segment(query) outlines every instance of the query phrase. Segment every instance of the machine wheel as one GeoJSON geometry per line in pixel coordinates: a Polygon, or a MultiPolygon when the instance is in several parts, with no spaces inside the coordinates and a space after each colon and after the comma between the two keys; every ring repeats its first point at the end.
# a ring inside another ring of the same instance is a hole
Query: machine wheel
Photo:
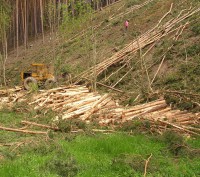
{"type": "Polygon", "coordinates": [[[46,89],[50,89],[54,87],[56,83],[56,82],[55,78],[49,78],[51,79],[47,79],[45,82],[45,87],[46,89]]]}
{"type": "Polygon", "coordinates": [[[36,79],[32,77],[29,77],[24,80],[24,85],[25,89],[30,90],[36,87],[37,87],[37,80],[36,79]]]}

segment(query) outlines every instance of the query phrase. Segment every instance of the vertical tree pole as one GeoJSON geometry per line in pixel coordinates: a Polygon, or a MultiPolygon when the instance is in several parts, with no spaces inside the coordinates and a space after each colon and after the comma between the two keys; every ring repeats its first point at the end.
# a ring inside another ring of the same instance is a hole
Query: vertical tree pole
{"type": "Polygon", "coordinates": [[[38,32],[37,29],[38,28],[37,25],[37,9],[36,0],[34,0],[34,8],[33,6],[34,10],[34,28],[35,38],[36,40],[36,36],[38,32]]]}
{"type": "Polygon", "coordinates": [[[18,58],[18,54],[19,42],[19,0],[16,0],[16,48],[17,56],[18,58]]]}
{"type": "Polygon", "coordinates": [[[27,2],[28,1],[24,0],[24,39],[25,51],[27,47],[27,2]]]}
{"type": "Polygon", "coordinates": [[[58,0],[57,9],[58,7],[58,27],[59,29],[60,22],[60,18],[61,8],[61,4],[60,0],[58,0]]]}
{"type": "Polygon", "coordinates": [[[93,91],[96,92],[96,88],[97,88],[96,84],[97,80],[97,73],[96,68],[97,62],[97,58],[96,43],[96,35],[93,27],[92,31],[93,35],[92,33],[93,41],[93,56],[94,68],[93,83],[93,91]]]}
{"type": "Polygon", "coordinates": [[[26,48],[28,45],[29,31],[29,11],[31,11],[30,4],[31,4],[30,1],[28,1],[26,0],[26,7],[25,5],[26,13],[25,15],[26,19],[26,48]]]}
{"type": "Polygon", "coordinates": [[[75,14],[74,3],[74,0],[71,0],[71,7],[72,15],[74,18],[75,14]]]}
{"type": "Polygon", "coordinates": [[[43,40],[43,44],[44,42],[44,28],[43,15],[43,7],[42,0],[40,0],[40,12],[41,24],[42,34],[43,40]]]}
{"type": "Polygon", "coordinates": [[[68,12],[68,0],[65,1],[66,7],[66,12],[68,12]]]}
{"type": "Polygon", "coordinates": [[[4,58],[3,71],[4,85],[6,86],[7,85],[6,82],[6,63],[8,56],[8,49],[7,51],[8,48],[7,41],[6,26],[4,26],[4,41],[5,47],[4,54],[4,58]]]}
{"type": "Polygon", "coordinates": [[[21,0],[21,13],[22,25],[22,29],[21,34],[24,34],[25,33],[24,26],[25,22],[24,21],[24,15],[23,6],[23,2],[21,0]]]}

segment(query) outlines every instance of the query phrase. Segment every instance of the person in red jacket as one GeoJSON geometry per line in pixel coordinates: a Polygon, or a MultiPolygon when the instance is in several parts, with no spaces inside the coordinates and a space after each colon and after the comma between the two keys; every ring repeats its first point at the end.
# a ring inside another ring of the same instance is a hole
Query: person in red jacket
{"type": "Polygon", "coordinates": [[[125,26],[125,30],[127,31],[129,24],[129,20],[126,20],[124,24],[125,26]]]}

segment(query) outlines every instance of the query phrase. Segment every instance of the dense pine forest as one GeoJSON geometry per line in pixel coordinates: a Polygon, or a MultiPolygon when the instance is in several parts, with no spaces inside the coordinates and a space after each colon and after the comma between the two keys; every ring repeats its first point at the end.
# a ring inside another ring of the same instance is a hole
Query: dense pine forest
{"type": "Polygon", "coordinates": [[[5,38],[8,40],[8,46],[17,48],[23,43],[27,47],[28,39],[32,37],[36,37],[39,33],[40,34],[44,35],[45,31],[47,31],[57,28],[62,24],[64,20],[71,20],[87,13],[89,13],[95,10],[99,10],[105,6],[110,4],[114,2],[114,1],[84,1],[52,0],[21,0],[11,1],[1,0],[0,6],[1,10],[1,19],[0,23],[2,27],[1,32],[1,40],[5,42],[5,38]],[[6,33],[5,37],[2,33],[6,33]]]}

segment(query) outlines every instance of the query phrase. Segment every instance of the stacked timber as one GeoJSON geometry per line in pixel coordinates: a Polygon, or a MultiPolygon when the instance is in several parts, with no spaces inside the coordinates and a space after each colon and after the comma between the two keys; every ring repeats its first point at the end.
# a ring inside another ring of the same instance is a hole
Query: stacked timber
{"type": "Polygon", "coordinates": [[[156,125],[156,129],[162,132],[163,131],[167,130],[168,128],[177,130],[183,132],[199,135],[200,131],[199,126],[200,128],[200,113],[190,113],[186,111],[174,110],[173,110],[166,104],[165,100],[161,99],[149,103],[141,104],[143,105],[138,105],[128,109],[123,112],[123,118],[122,122],[133,120],[136,118],[140,118],[142,120],[148,120],[152,125],[156,125]]]}
{"type": "Polygon", "coordinates": [[[17,87],[13,88],[0,90],[0,98],[3,96],[5,96],[12,93],[16,93],[22,90],[22,87],[17,87]]]}
{"type": "Polygon", "coordinates": [[[34,105],[34,109],[50,109],[58,113],[61,113],[61,119],[69,119],[78,118],[85,121],[90,119],[93,114],[100,111],[101,110],[108,110],[112,108],[116,108],[118,107],[116,103],[111,98],[108,94],[102,95],[99,94],[95,92],[89,92],[88,88],[84,86],[73,86],[69,87],[62,87],[54,89],[49,90],[43,93],[37,95],[34,99],[34,101],[30,102],[29,105],[34,105]]]}
{"type": "Polygon", "coordinates": [[[60,119],[65,120],[77,119],[81,121],[85,121],[87,123],[93,122],[97,123],[102,126],[121,126],[125,122],[136,120],[140,119],[142,121],[144,120],[149,122],[153,130],[161,133],[169,129],[174,129],[177,131],[191,134],[200,135],[200,113],[190,113],[186,111],[172,110],[170,106],[168,106],[163,98],[150,102],[130,107],[125,107],[119,106],[117,102],[112,99],[108,94],[101,95],[96,92],[90,92],[88,88],[84,86],[64,86],[48,90],[40,90],[37,94],[33,94],[32,98],[30,100],[30,94],[26,94],[23,90],[18,89],[18,91],[14,90],[11,95],[11,93],[6,96],[0,96],[0,103],[9,104],[13,103],[20,102],[24,100],[31,106],[37,110],[47,110],[49,109],[56,112],[58,116],[54,120],[60,121],[60,119]]]}
{"type": "Polygon", "coordinates": [[[0,109],[4,107],[5,106],[7,106],[12,107],[13,105],[13,103],[18,102],[24,101],[24,96],[27,95],[26,93],[22,91],[22,87],[15,87],[15,88],[0,90],[0,109]]]}

